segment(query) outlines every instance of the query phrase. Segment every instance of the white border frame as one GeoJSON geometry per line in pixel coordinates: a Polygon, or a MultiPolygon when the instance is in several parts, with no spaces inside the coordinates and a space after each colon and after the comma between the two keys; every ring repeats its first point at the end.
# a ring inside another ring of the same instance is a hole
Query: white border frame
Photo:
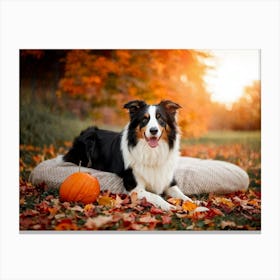
{"type": "Polygon", "coordinates": [[[1,182],[0,205],[1,209],[0,270],[1,279],[151,279],[279,279],[279,189],[279,58],[279,2],[275,0],[219,1],[206,0],[186,1],[70,1],[47,1],[1,0],[1,97],[0,101],[1,111],[1,150],[0,155],[1,161],[0,178],[1,182]],[[204,49],[262,49],[262,234],[113,234],[20,234],[18,228],[18,196],[19,90],[18,61],[19,49],[26,48],[181,48],[204,49]]]}

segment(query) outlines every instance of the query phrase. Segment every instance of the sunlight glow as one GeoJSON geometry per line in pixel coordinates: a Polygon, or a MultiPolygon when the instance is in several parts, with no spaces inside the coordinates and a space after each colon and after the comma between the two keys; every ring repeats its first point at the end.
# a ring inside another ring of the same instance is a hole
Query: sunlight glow
{"type": "Polygon", "coordinates": [[[260,50],[216,50],[211,52],[214,57],[208,60],[206,63],[214,68],[213,70],[209,70],[205,80],[207,87],[211,94],[211,100],[223,103],[229,106],[239,98],[243,93],[244,87],[250,85],[255,80],[260,80],[260,50]]]}

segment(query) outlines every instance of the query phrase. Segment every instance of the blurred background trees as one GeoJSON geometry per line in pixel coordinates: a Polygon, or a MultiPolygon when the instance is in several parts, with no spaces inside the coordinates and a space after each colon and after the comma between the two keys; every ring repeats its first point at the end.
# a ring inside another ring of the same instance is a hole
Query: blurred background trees
{"type": "Polygon", "coordinates": [[[261,130],[261,86],[260,81],[253,81],[251,85],[246,86],[244,89],[243,95],[228,108],[223,104],[215,102],[211,103],[211,119],[208,128],[212,130],[218,130],[222,129],[231,130],[261,130]]]}
{"type": "MultiPolygon", "coordinates": [[[[162,99],[171,99],[184,107],[180,111],[179,119],[183,135],[187,137],[197,137],[205,133],[209,129],[260,130],[260,82],[256,81],[244,88],[244,95],[233,104],[230,109],[221,103],[211,102],[211,95],[207,90],[204,78],[210,67],[204,60],[211,58],[211,53],[206,51],[190,50],[20,50],[20,80],[21,118],[23,127],[27,115],[27,111],[32,109],[34,115],[37,108],[42,113],[42,107],[47,108],[46,114],[75,116],[81,119],[91,120],[92,124],[102,124],[122,127],[128,120],[127,114],[122,108],[123,104],[129,100],[142,99],[152,103],[158,102],[162,99]]],[[[28,129],[27,124],[22,130],[28,129]]]]}

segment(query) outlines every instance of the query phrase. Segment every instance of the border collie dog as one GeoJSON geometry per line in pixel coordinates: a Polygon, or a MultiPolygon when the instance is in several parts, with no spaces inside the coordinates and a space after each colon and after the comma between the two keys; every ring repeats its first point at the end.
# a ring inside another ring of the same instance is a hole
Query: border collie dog
{"type": "Polygon", "coordinates": [[[179,147],[180,137],[178,128],[176,122],[176,117],[177,111],[181,106],[169,100],[164,100],[156,105],[147,105],[144,101],[136,100],[124,104],[124,108],[129,110],[130,120],[121,133],[98,129],[97,127],[91,127],[81,132],[80,136],[75,139],[72,147],[67,154],[63,157],[64,161],[77,164],[99,170],[114,173],[121,177],[125,188],[129,193],[136,192],[140,199],[144,197],[150,202],[158,207],[168,211],[175,207],[162,198],[163,194],[185,200],[192,200],[186,196],[182,192],[177,186],[174,177],[174,173],[179,155],[179,147]]]}

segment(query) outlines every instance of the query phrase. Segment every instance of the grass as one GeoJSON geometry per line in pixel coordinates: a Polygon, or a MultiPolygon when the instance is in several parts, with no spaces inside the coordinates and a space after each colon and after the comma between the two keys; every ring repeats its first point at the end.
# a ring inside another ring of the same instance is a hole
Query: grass
{"type": "Polygon", "coordinates": [[[226,130],[223,130],[219,131],[210,131],[205,135],[199,138],[195,139],[182,139],[182,144],[185,145],[211,144],[218,145],[234,144],[238,144],[247,145],[254,149],[260,149],[261,143],[261,135],[260,131],[238,131],[226,130]]]}
{"type": "Polygon", "coordinates": [[[47,107],[45,105],[22,102],[20,110],[20,142],[21,144],[37,146],[43,147],[45,145],[61,145],[65,141],[73,140],[73,138],[80,134],[80,132],[89,126],[92,125],[92,121],[88,119],[83,121],[72,115],[63,113],[53,112],[47,107]]]}

